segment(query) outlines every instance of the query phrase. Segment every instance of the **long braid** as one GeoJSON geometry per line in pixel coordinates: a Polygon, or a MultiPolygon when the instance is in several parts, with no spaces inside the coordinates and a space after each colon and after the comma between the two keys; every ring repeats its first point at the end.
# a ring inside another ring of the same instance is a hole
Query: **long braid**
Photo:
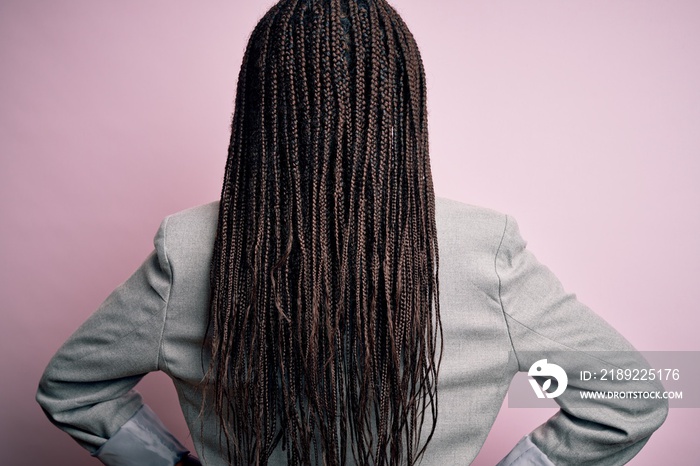
{"type": "Polygon", "coordinates": [[[398,14],[383,0],[282,0],[265,15],[251,36],[240,72],[211,270],[211,317],[202,360],[210,359],[203,384],[203,412],[209,400],[220,424],[220,444],[230,465],[263,464],[281,440],[289,464],[415,464],[425,450],[437,423],[437,381],[442,345],[437,275],[438,258],[433,189],[429,167],[424,73],[416,43],[398,14]],[[431,419],[429,435],[421,446],[421,429],[427,418],[431,419]]]}

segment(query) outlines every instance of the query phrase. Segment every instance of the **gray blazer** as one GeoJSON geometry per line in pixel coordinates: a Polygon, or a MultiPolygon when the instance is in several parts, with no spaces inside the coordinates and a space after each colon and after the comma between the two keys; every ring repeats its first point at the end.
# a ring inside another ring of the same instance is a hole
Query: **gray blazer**
{"type": "MultiPolygon", "coordinates": [[[[129,279],[119,286],[55,354],[41,380],[36,398],[51,420],[99,459],[110,465],[171,465],[186,451],[132,389],[147,372],[160,370],[171,376],[198,455],[204,464],[221,466],[214,417],[206,412],[200,438],[200,395],[195,386],[203,377],[199,356],[208,317],[209,267],[217,224],[218,201],[166,216],[154,238],[155,250],[129,279]]],[[[529,370],[533,363],[556,351],[566,351],[583,361],[602,361],[599,351],[634,351],[631,345],[608,324],[563,289],[557,278],[528,251],[513,217],[495,211],[442,198],[435,199],[440,261],[439,278],[444,350],[438,386],[439,412],[437,428],[422,465],[467,465],[474,459],[489,433],[515,372],[529,370]]],[[[577,381],[573,368],[565,392],[554,400],[562,407],[557,414],[522,439],[500,465],[610,465],[628,462],[662,423],[667,415],[667,402],[648,399],[640,400],[597,399],[581,403],[581,391],[612,389],[609,380],[577,381]]],[[[279,446],[270,459],[270,465],[286,464],[285,455],[279,446]]],[[[625,361],[605,361],[621,366],[625,361]]],[[[659,389],[653,384],[646,389],[659,389]]]]}

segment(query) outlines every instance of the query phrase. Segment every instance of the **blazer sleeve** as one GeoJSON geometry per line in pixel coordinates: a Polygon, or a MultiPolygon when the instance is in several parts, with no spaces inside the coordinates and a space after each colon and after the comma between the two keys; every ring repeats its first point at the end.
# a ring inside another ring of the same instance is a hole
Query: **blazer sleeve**
{"type": "Polygon", "coordinates": [[[37,401],[51,421],[104,463],[113,466],[142,465],[171,465],[188,453],[186,448],[170,434],[155,414],[144,404],[140,394],[133,388],[145,374],[159,369],[161,362],[161,341],[166,318],[172,276],[165,248],[167,218],[162,222],[154,239],[155,249],[135,272],[122,284],[111,293],[101,305],[60,348],[50,361],[41,379],[36,396],[37,401]]]}
{"type": "Polygon", "coordinates": [[[609,465],[615,465],[627,463],[644,445],[652,434],[665,420],[668,409],[667,401],[656,399],[584,399],[581,393],[597,391],[656,391],[664,389],[658,381],[603,381],[600,377],[585,381],[579,380],[579,371],[605,367],[620,368],[649,367],[644,359],[624,337],[577,299],[575,295],[566,292],[558,279],[527,250],[516,221],[507,215],[502,241],[496,256],[496,269],[499,280],[501,304],[520,371],[528,371],[536,361],[558,354],[568,375],[568,386],[562,394],[554,399],[561,408],[555,415],[524,438],[502,464],[609,465]],[[539,460],[525,459],[536,456],[539,460]],[[522,456],[524,463],[517,462],[522,456]]]}

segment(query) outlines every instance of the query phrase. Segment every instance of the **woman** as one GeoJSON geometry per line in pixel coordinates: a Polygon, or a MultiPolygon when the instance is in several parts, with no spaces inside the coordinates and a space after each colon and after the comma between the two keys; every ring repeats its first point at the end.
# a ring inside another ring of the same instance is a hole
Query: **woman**
{"type": "MultiPolygon", "coordinates": [[[[280,0],[253,30],[240,72],[221,201],[180,212],[164,219],[155,237],[155,250],[144,263],[55,354],[40,383],[37,399],[52,420],[107,465],[198,463],[131,389],[149,371],[162,370],[172,377],[201,462],[207,464],[417,464],[469,464],[484,442],[514,374],[562,347],[585,359],[592,350],[633,351],[629,343],[562,288],[557,279],[528,252],[513,217],[434,196],[429,163],[425,76],[415,40],[397,13],[383,0],[280,0]]],[[[607,387],[602,381],[572,382],[558,400],[563,410],[520,442],[501,464],[620,464],[634,456],[666,416],[664,403],[597,400],[584,408],[575,402],[581,391],[607,387]]]]}

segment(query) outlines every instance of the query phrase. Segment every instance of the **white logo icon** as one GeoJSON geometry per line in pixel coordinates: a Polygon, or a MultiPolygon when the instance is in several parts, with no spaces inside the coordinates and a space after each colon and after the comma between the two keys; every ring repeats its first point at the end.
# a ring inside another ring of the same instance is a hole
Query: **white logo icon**
{"type": "Polygon", "coordinates": [[[529,381],[538,398],[555,398],[561,395],[566,389],[568,382],[568,378],[566,372],[558,365],[551,363],[547,363],[547,359],[543,359],[535,362],[528,371],[529,381]],[[556,390],[551,393],[547,391],[551,385],[552,379],[556,380],[557,384],[556,390]],[[533,377],[548,377],[541,387],[533,377]]]}

